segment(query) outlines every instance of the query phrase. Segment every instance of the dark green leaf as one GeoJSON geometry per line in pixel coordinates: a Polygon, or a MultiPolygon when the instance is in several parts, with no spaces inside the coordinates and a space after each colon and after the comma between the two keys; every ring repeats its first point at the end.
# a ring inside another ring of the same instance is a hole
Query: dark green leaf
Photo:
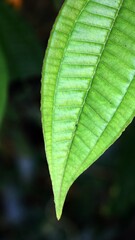
{"type": "Polygon", "coordinates": [[[7,63],[1,47],[0,48],[0,127],[2,122],[2,121],[5,110],[6,103],[7,97],[8,84],[9,76],[7,67],[7,63]]]}

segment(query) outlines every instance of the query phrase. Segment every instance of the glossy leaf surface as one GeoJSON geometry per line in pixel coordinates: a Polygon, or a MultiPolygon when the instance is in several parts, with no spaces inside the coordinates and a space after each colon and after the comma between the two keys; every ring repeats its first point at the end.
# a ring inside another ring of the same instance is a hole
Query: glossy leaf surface
{"type": "Polygon", "coordinates": [[[42,121],[47,157],[53,188],[57,217],[60,218],[66,195],[70,187],[77,177],[91,165],[121,134],[132,120],[135,115],[135,7],[134,0],[67,0],[64,5],[56,21],[50,38],[43,68],[42,85],[42,121]]]}

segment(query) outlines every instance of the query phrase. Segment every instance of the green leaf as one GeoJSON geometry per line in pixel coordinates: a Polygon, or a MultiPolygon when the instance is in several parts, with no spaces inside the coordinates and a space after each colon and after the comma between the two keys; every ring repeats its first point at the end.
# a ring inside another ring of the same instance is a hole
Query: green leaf
{"type": "Polygon", "coordinates": [[[98,159],[109,146],[117,139],[132,120],[135,115],[135,7],[134,0],[67,0],[64,5],[57,19],[51,34],[47,50],[43,68],[42,85],[42,99],[41,104],[43,129],[47,156],[54,194],[57,218],[60,218],[66,195],[70,187],[77,177],[87,169],[94,161],[98,159]]]}
{"type": "Polygon", "coordinates": [[[6,103],[7,97],[8,83],[9,77],[7,65],[6,60],[1,47],[0,48],[0,127],[3,119],[3,118],[5,110],[6,103]]]}

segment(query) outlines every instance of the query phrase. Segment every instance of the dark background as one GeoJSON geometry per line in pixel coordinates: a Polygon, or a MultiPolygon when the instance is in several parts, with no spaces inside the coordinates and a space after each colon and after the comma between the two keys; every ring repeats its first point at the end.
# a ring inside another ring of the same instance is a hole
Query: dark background
{"type": "Polygon", "coordinates": [[[66,201],[62,218],[59,222],[56,220],[53,199],[52,189],[46,160],[45,156],[40,113],[40,101],[41,71],[44,54],[51,29],[60,7],[63,1],[58,0],[19,0],[8,1],[1,0],[0,4],[0,43],[3,47],[7,60],[9,71],[8,101],[6,107],[4,119],[0,131],[0,240],[122,240],[135,240],[135,162],[134,139],[135,127],[134,120],[117,142],[95,163],[84,173],[78,179],[71,188],[66,201]]]}

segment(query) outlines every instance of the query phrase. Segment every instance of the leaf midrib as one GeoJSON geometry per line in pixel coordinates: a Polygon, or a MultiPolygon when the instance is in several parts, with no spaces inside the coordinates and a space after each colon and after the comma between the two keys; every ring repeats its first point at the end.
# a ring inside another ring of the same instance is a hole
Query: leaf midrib
{"type": "MultiPolygon", "coordinates": [[[[83,111],[85,104],[87,98],[90,90],[92,86],[93,82],[94,79],[101,59],[104,52],[109,39],[110,35],[111,34],[115,23],[117,19],[122,6],[124,0],[121,0],[118,10],[117,9],[116,15],[113,21],[112,20],[112,25],[109,31],[102,49],[101,54],[99,57],[99,59],[96,66],[95,65],[95,69],[92,80],[91,80],[89,85],[88,87],[88,91],[86,93],[78,118],[77,124],[77,126],[80,120],[81,115],[83,111]]],[[[63,184],[63,180],[64,178],[65,172],[67,165],[70,152],[75,136],[76,132],[78,128],[79,127],[76,127],[74,132],[73,133],[72,139],[71,141],[65,162],[66,162],[64,168],[59,191],[59,200],[60,198],[61,192],[63,184]]],[[[84,10],[87,6],[89,2],[89,0],[84,6],[82,10],[80,12],[77,18],[76,19],[75,23],[67,41],[65,50],[64,51],[60,66],[57,77],[56,79],[58,79],[63,61],[64,59],[65,52],[67,51],[68,44],[72,35],[74,28],[77,22],[77,21],[81,15],[84,10]]],[[[57,91],[57,84],[58,84],[56,80],[56,89],[57,91]]],[[[55,96],[54,99],[55,101],[55,96]]],[[[54,108],[53,111],[54,113],[54,108]]],[[[56,95],[56,91],[55,92],[56,95]]]]}
{"type": "MultiPolygon", "coordinates": [[[[64,60],[65,54],[67,50],[69,41],[70,41],[71,37],[77,22],[83,11],[87,6],[90,0],[87,0],[87,1],[81,10],[76,18],[76,20],[75,20],[73,25],[72,28],[71,32],[69,33],[69,37],[67,39],[67,43],[66,41],[65,46],[63,51],[63,55],[59,66],[58,73],[56,78],[56,82],[54,95],[53,102],[54,104],[55,102],[55,101],[57,93],[58,83],[60,81],[58,81],[61,70],[62,64],[64,60]]],[[[55,106],[53,103],[52,115],[52,134],[51,139],[53,139],[53,130],[54,114],[55,106]]],[[[51,155],[51,159],[53,159],[52,157],[51,155]]],[[[65,4],[66,6],[66,1],[65,4]]],[[[52,155],[52,150],[51,153],[52,155]]],[[[53,143],[53,140],[52,141],[53,143]]]]}

